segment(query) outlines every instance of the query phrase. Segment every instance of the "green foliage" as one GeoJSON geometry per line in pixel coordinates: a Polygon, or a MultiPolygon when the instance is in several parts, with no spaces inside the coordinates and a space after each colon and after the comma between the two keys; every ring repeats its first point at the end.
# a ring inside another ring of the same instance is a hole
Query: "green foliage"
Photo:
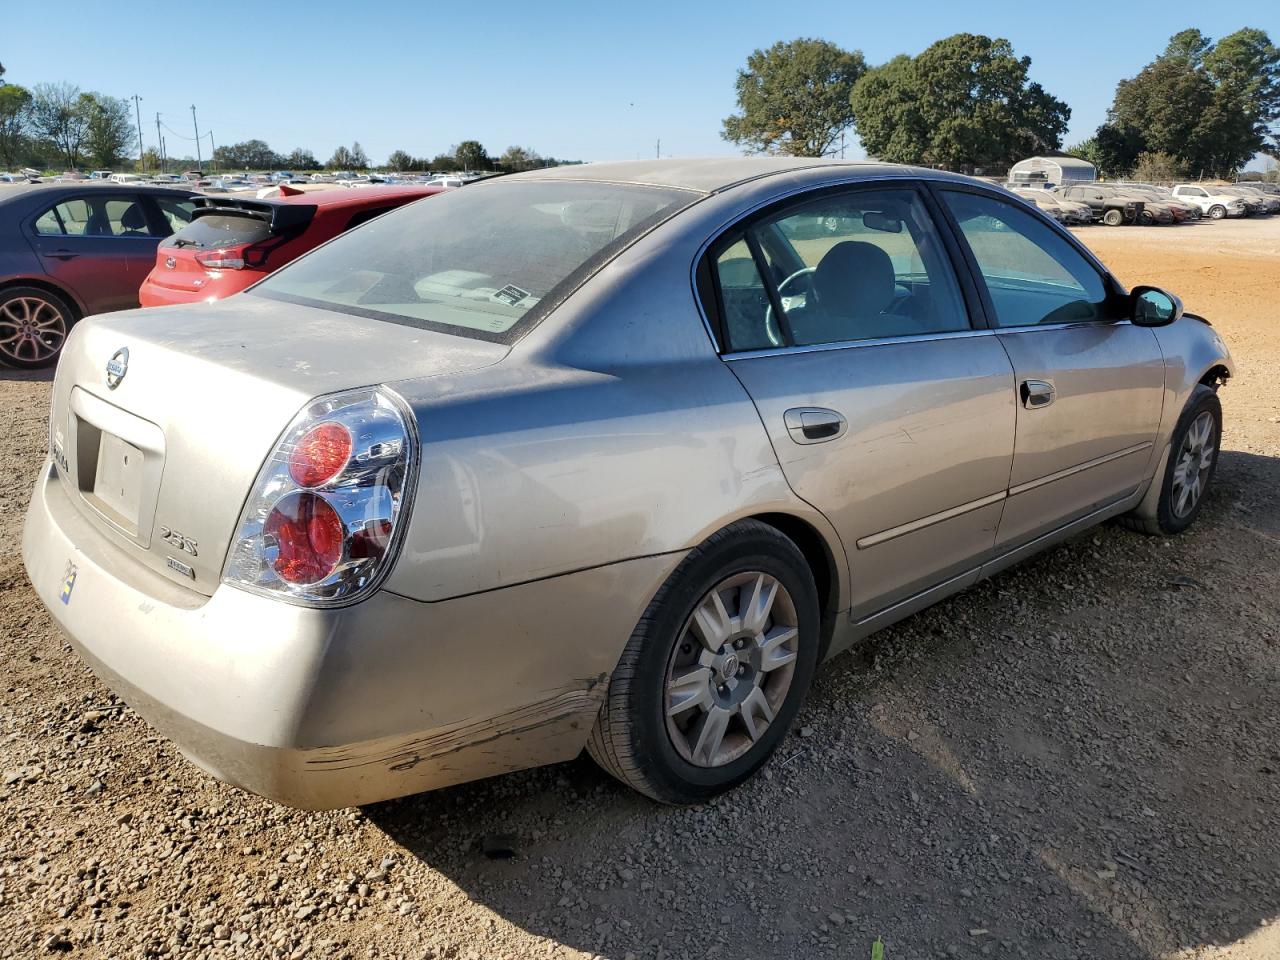
{"type": "Polygon", "coordinates": [[[1261,29],[1245,28],[1214,42],[1193,28],[1172,36],[1165,52],[1134,77],[1119,82],[1107,122],[1098,130],[1097,139],[1108,145],[1110,162],[1122,171],[1135,165],[1143,152],[1169,154],[1193,175],[1229,177],[1258,151],[1280,152],[1275,125],[1280,118],[1280,52],[1261,29]]]}
{"type": "Polygon", "coordinates": [[[80,88],[68,83],[41,83],[33,89],[31,109],[31,126],[34,133],[49,140],[68,168],[76,168],[80,165],[82,147],[88,131],[89,116],[83,105],[80,88]]]}
{"type": "Polygon", "coordinates": [[[350,156],[352,167],[355,169],[363,170],[368,168],[370,164],[367,155],[358,141],[354,141],[350,150],[350,156]]]}
{"type": "Polygon", "coordinates": [[[538,168],[546,165],[544,161],[534,149],[512,145],[508,148],[497,161],[499,167],[505,172],[516,172],[538,168]]]}
{"type": "Polygon", "coordinates": [[[413,168],[413,158],[406,151],[400,150],[395,150],[389,156],[386,165],[391,171],[402,172],[413,168]]]}
{"type": "Polygon", "coordinates": [[[258,139],[250,140],[216,147],[212,159],[220,168],[248,170],[266,170],[279,166],[279,158],[266,142],[258,139]]]}
{"type": "Polygon", "coordinates": [[[134,115],[127,100],[96,93],[85,93],[80,95],[78,108],[87,116],[84,145],[84,149],[89,162],[95,167],[109,169],[118,166],[132,154],[137,145],[137,129],[134,125],[134,115]]]}
{"type": "Polygon", "coordinates": [[[1160,152],[1142,152],[1132,170],[1132,179],[1143,183],[1171,183],[1187,179],[1188,171],[1185,164],[1178,158],[1172,154],[1160,152]]]}
{"type": "Polygon", "coordinates": [[[871,946],[871,960],[884,960],[885,954],[883,940],[878,936],[871,946]]]}
{"type": "Polygon", "coordinates": [[[451,152],[458,169],[465,171],[485,170],[490,168],[491,164],[490,158],[482,144],[475,140],[466,140],[454,146],[451,152]]]}
{"type": "Polygon", "coordinates": [[[849,99],[855,84],[867,69],[861,51],[847,51],[822,39],[802,38],[787,42],[778,42],[766,50],[757,49],[748,57],[746,67],[737,73],[736,89],[739,112],[723,120],[722,137],[750,152],[816,157],[830,154],[842,133],[854,123],[854,110],[849,99]]]}
{"type": "Polygon", "coordinates": [[[286,156],[280,157],[280,165],[292,171],[313,170],[320,170],[320,165],[311,150],[303,148],[296,148],[286,156]]]}
{"type": "Polygon", "coordinates": [[[1020,158],[1058,148],[1070,116],[1070,108],[1028,78],[1030,57],[1017,58],[1009,41],[971,34],[957,34],[938,41],[914,58],[902,55],[866,73],[853,88],[851,102],[861,140],[869,154],[883,160],[967,170],[1003,168],[1020,158]]]}
{"type": "Polygon", "coordinates": [[[31,93],[21,86],[13,84],[2,84],[0,88],[0,158],[6,167],[13,167],[18,165],[19,158],[23,156],[26,136],[30,120],[32,99],[31,93]]]}

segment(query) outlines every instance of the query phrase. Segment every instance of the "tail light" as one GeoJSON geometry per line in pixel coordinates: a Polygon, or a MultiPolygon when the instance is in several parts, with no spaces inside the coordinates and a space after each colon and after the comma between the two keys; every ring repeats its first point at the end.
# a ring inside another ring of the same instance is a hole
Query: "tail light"
{"type": "Polygon", "coordinates": [[[243,269],[246,264],[245,254],[248,244],[243,246],[198,252],[194,256],[195,260],[203,266],[212,269],[243,269]]]}
{"type": "Polygon", "coordinates": [[[260,472],[240,519],[237,539],[229,554],[222,581],[257,593],[307,605],[347,604],[366,596],[388,573],[405,527],[416,474],[417,442],[413,419],[396,395],[379,386],[314,399],[294,418],[260,472]]]}

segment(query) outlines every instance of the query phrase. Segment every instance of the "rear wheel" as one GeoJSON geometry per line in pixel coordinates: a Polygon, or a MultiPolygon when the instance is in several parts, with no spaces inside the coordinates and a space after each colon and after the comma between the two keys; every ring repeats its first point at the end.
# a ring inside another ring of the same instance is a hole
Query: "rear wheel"
{"type": "Polygon", "coordinates": [[[689,554],[659,591],[635,629],[612,676],[606,699],[587,748],[594,760],[617,779],[652,798],[669,803],[700,803],[745,781],[767,761],[797,714],[817,663],[819,632],[818,600],[812,574],[797,546],[774,528],[755,521],[740,521],[717,533],[689,554]]]}
{"type": "Polygon", "coordinates": [[[1103,223],[1109,226],[1117,226],[1122,225],[1124,219],[1121,211],[1116,209],[1106,210],[1103,216],[1103,223]]]}
{"type": "Polygon", "coordinates": [[[75,318],[71,306],[60,296],[42,288],[26,286],[15,286],[0,290],[0,362],[12,367],[28,369],[48,366],[56,361],[75,318]]]}
{"type": "Polygon", "coordinates": [[[1210,219],[1219,220],[1225,217],[1227,212],[1224,206],[1220,205],[1215,205],[1210,208],[1209,213],[1210,219]]]}
{"type": "Polygon", "coordinates": [[[1168,460],[1164,475],[1153,480],[1161,485],[1158,499],[1152,516],[1136,512],[1121,519],[1125,526],[1147,533],[1170,535],[1181,533],[1195,521],[1214,476],[1220,447],[1222,416],[1219,398],[1211,388],[1199,384],[1181,415],[1172,436],[1168,460]]]}

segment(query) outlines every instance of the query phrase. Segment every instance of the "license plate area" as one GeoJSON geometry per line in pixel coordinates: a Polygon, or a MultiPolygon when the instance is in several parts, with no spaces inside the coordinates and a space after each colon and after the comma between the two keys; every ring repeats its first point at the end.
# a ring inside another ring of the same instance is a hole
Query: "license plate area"
{"type": "Polygon", "coordinates": [[[164,459],[163,435],[158,427],[75,387],[72,394],[70,423],[75,461],[71,470],[81,500],[111,526],[142,547],[148,548],[164,459]]]}

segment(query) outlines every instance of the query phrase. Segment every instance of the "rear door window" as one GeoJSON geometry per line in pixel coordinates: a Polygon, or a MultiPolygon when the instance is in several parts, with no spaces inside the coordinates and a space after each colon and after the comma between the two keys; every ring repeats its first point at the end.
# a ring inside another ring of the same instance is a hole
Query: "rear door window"
{"type": "Polygon", "coordinates": [[[168,227],[160,236],[167,236],[183,228],[191,222],[195,204],[192,200],[181,199],[161,196],[151,198],[155,203],[168,227]]]}
{"type": "Polygon", "coordinates": [[[66,199],[38,217],[34,224],[37,234],[97,237],[145,237],[150,235],[145,208],[137,196],[97,196],[66,199]]]}

